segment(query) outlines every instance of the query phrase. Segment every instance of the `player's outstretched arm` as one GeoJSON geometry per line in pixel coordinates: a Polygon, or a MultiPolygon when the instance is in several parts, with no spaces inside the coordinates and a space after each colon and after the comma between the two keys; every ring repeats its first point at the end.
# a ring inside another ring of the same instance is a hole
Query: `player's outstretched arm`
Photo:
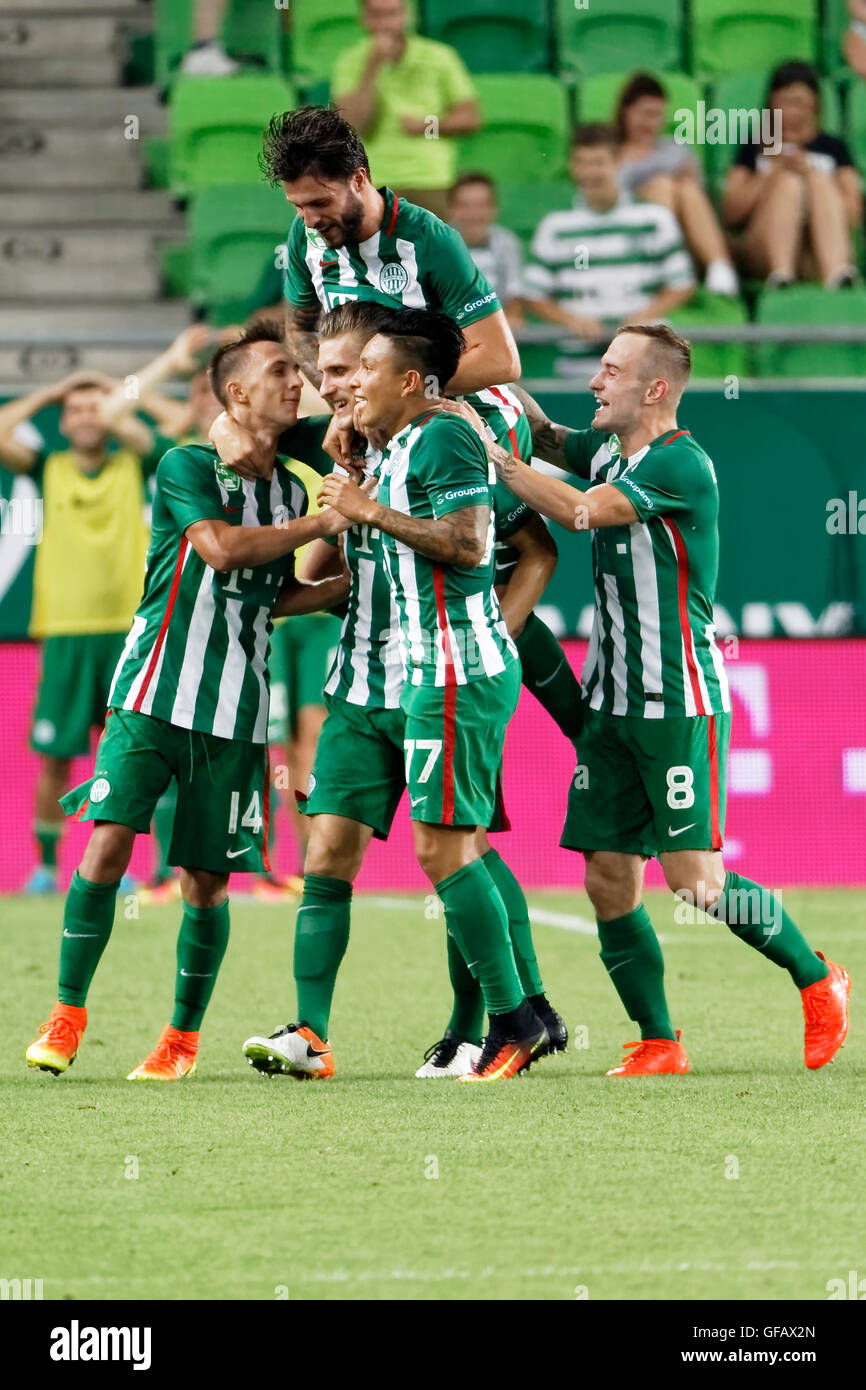
{"type": "Polygon", "coordinates": [[[636,509],[624,494],[610,484],[602,484],[583,492],[560,480],[547,477],[517,459],[501,446],[489,442],[488,452],[494,463],[499,477],[516,496],[522,498],[532,509],[557,522],[571,532],[616,525],[631,525],[639,519],[636,509]]]}
{"type": "Polygon", "coordinates": [[[541,598],[556,568],[558,554],[555,541],[539,516],[532,515],[525,525],[508,537],[508,544],[519,552],[518,559],[511,572],[506,586],[499,596],[500,607],[510,636],[517,637],[522,632],[527,619],[541,598]]]}
{"type": "Polygon", "coordinates": [[[352,523],[370,524],[433,560],[466,568],[473,568],[480,563],[486,547],[490,508],[486,505],[460,508],[440,518],[416,518],[381,505],[348,477],[332,474],[324,480],[318,495],[319,503],[334,508],[352,523]]]}
{"type": "Polygon", "coordinates": [[[514,383],[510,388],[517,396],[523,406],[532,437],[533,455],[564,469],[568,468],[565,452],[565,441],[573,431],[568,427],[551,421],[537,401],[526,390],[514,383]]]}
{"type": "Polygon", "coordinates": [[[206,564],[217,571],[227,571],[240,567],[254,567],[281,558],[314,539],[339,533],[349,524],[334,511],[327,508],[317,514],[288,521],[284,526],[263,526],[255,527],[233,526],[221,519],[209,519],[196,522],[186,528],[186,538],[206,564]]]}
{"type": "Polygon", "coordinates": [[[348,595],[350,587],[350,579],[347,571],[340,575],[315,583],[304,582],[292,577],[284,586],[278,596],[273,612],[274,617],[293,616],[300,616],[329,609],[343,601],[348,595]]]}

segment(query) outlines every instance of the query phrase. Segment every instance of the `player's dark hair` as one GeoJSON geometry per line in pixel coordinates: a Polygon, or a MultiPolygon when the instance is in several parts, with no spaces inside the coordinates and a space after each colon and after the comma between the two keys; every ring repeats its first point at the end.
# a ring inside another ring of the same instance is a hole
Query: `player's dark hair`
{"type": "Polygon", "coordinates": [[[458,177],[448,190],[448,199],[453,199],[463,188],[475,185],[484,185],[495,199],[497,195],[497,190],[495,182],[490,176],[480,171],[467,171],[458,177]]]}
{"type": "Polygon", "coordinates": [[[349,333],[363,337],[365,342],[384,329],[393,319],[395,310],[377,301],[352,300],[340,305],[323,316],[320,322],[318,331],[320,340],[331,340],[349,333]]]}
{"type": "Polygon", "coordinates": [[[648,97],[666,100],[668,95],[658,79],[648,73],[640,72],[628,79],[620,93],[614,119],[614,125],[618,141],[622,143],[626,140],[625,118],[627,110],[639,100],[648,97]]]}
{"type": "Polygon", "coordinates": [[[807,62],[800,60],[791,60],[778,65],[771,74],[769,80],[765,105],[772,108],[771,98],[775,92],[797,83],[804,84],[813,92],[820,106],[820,88],[818,79],[815,69],[807,62]]]}
{"type": "Polygon", "coordinates": [[[284,337],[282,327],[272,321],[260,321],[247,327],[237,339],[222,346],[215,352],[208,367],[208,377],[213,393],[225,409],[228,405],[228,398],[226,392],[227,383],[238,369],[248,347],[259,342],[273,342],[284,345],[284,337]]]}
{"type": "Polygon", "coordinates": [[[613,337],[628,334],[641,336],[651,340],[654,348],[653,365],[663,366],[666,372],[672,375],[677,384],[685,384],[691,372],[691,353],[689,341],[664,323],[641,325],[630,325],[619,328],[613,337]]]}
{"type": "Polygon", "coordinates": [[[440,312],[411,308],[393,312],[392,322],[379,332],[391,340],[397,362],[404,371],[413,368],[419,371],[426,382],[432,377],[437,384],[437,394],[442,392],[456,372],[460,357],[465,347],[465,337],[454,319],[440,312]]]}
{"type": "Polygon", "coordinates": [[[274,115],[264,131],[259,163],[262,172],[271,183],[294,182],[305,175],[346,182],[357,169],[365,169],[369,174],[369,163],[364,146],[356,130],[340,113],[332,108],[316,106],[305,106],[292,111],[274,115]]]}
{"type": "Polygon", "coordinates": [[[615,151],[619,143],[617,133],[613,126],[600,122],[591,122],[578,125],[574,128],[571,139],[571,147],[598,147],[605,146],[615,151]]]}

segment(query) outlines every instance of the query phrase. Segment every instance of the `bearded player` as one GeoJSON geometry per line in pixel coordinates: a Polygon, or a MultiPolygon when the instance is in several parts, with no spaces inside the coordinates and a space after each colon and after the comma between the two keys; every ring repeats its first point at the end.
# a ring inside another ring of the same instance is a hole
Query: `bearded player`
{"type": "Polygon", "coordinates": [[[714,640],[713,611],[718,564],[718,489],[712,462],[687,429],[677,426],[677,409],[690,373],[689,343],[663,324],[620,328],[590,383],[597,405],[591,429],[575,431],[535,418],[535,452],[588,481],[585,492],[540,474],[497,446],[490,446],[501,478],[516,495],[569,530],[591,529],[596,611],[584,671],[585,725],[580,742],[581,776],[572,780],[561,844],[586,856],[586,889],[596,911],[602,958],[627,1014],[640,1026],[640,1043],[608,1076],[688,1072],[689,1063],[669,1014],[664,988],[662,953],[641,897],[646,858],[657,856],[670,890],[730,927],[736,936],[788,972],[803,998],[806,1067],[818,1068],[830,1061],[847,1036],[850,981],[845,970],[813,950],[773,893],[725,867],[722,854],[731,702],[722,657],[714,640]]]}
{"type": "Polygon", "coordinates": [[[130,1080],[174,1081],[195,1072],[200,1027],[229,938],[227,887],[231,870],[267,868],[268,776],[266,733],[268,710],[267,657],[273,607],[290,576],[286,559],[295,548],[342,525],[333,512],[305,517],[309,496],[296,477],[277,460],[276,440],[296,420],[302,382],[278,332],[262,325],[218,351],[210,367],[214,394],[256,437],[266,461],[254,480],[243,479],[223,465],[210,445],[170,448],[158,465],[144,593],[115,672],[93,777],[62,799],[65,810],[95,825],[67,894],[61,943],[58,1002],[25,1056],[29,1065],[58,1075],[73,1063],[86,1027],[87,991],[113,927],[116,891],[131,857],[136,834],[148,830],[155,805],[174,776],[179,795],[169,861],[181,866],[183,918],[178,941],[174,1014],[152,1053],[129,1075],[130,1080]]]}

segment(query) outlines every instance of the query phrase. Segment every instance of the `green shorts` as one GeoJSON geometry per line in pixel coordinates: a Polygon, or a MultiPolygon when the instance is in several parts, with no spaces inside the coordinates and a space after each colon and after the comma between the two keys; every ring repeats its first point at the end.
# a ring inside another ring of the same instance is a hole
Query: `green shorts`
{"type": "Polygon", "coordinates": [[[501,674],[462,685],[438,686],[406,685],[400,698],[406,717],[404,737],[406,782],[410,801],[410,819],[434,824],[499,828],[491,825],[499,802],[501,767],[506,729],[518,703],[521,679],[520,661],[512,661],[501,674]]]}
{"type": "MultiPolygon", "coordinates": [[[[375,838],[386,840],[406,785],[404,740],[405,736],[405,716],[402,709],[369,709],[341,699],[325,696],[328,713],[319,736],[315,760],[306,796],[298,795],[300,807],[306,815],[329,814],[338,815],[372,827],[375,838]]],[[[505,808],[500,768],[497,778],[494,810],[487,828],[492,832],[504,832],[511,828],[505,808]]]]}
{"type": "Polygon", "coordinates": [[[173,865],[222,873],[269,870],[266,847],[269,815],[269,783],[267,746],[222,738],[176,726],[148,715],[112,708],[97,750],[93,776],[61,798],[62,808],[76,819],[119,823],[142,833],[148,831],[156,804],[174,776],[177,783],[177,802],[168,862],[173,865]]]}
{"type": "Polygon", "coordinates": [[[269,671],[271,684],[268,735],[269,742],[286,744],[295,732],[299,710],[308,705],[323,706],[326,702],[323,689],[340,635],[341,619],[330,614],[311,614],[287,619],[276,626],[272,635],[269,671]]]}
{"type": "Polygon", "coordinates": [[[47,637],[42,645],[40,682],[31,730],[30,745],[35,752],[61,758],[68,758],[89,753],[92,728],[103,726],[112,679],[125,642],[126,632],[47,637]]]}
{"type": "Polygon", "coordinates": [[[584,728],[579,741],[578,762],[571,784],[561,846],[578,851],[607,850],[650,857],[674,850],[716,850],[722,848],[726,802],[726,767],[731,725],[731,714],[657,719],[608,715],[586,708],[584,728]]]}

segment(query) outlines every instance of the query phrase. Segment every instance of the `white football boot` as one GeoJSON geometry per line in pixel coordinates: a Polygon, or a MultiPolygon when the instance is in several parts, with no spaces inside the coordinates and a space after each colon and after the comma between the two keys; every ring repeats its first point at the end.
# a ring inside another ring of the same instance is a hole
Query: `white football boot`
{"type": "Polygon", "coordinates": [[[416,1078],[457,1077],[470,1073],[482,1050],[480,1046],[460,1039],[449,1029],[440,1041],[426,1051],[424,1063],[415,1073],[416,1078]]]}
{"type": "Polygon", "coordinates": [[[266,1075],[291,1075],[298,1079],[328,1079],[335,1074],[333,1055],[328,1043],[319,1038],[306,1024],[291,1024],[279,1029],[271,1036],[253,1035],[243,1044],[243,1052],[252,1067],[266,1075]]]}

